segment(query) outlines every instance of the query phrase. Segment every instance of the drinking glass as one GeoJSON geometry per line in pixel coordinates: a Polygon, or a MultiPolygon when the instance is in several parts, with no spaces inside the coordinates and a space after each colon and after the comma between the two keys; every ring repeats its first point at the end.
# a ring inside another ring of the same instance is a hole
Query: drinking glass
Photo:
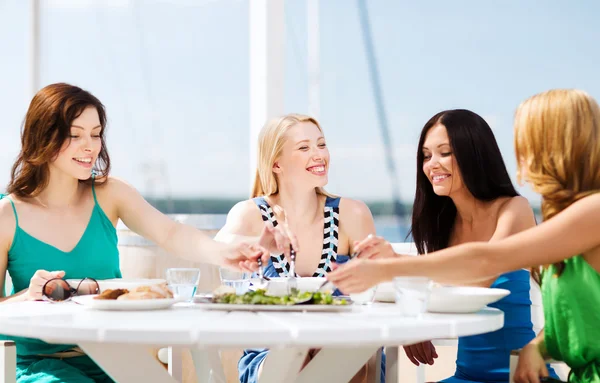
{"type": "Polygon", "coordinates": [[[432,286],[432,282],[430,279],[423,277],[395,277],[394,281],[395,297],[396,303],[400,308],[403,315],[409,317],[417,317],[426,312],[428,302],[432,286]]]}
{"type": "Polygon", "coordinates": [[[220,268],[220,274],[221,284],[227,286],[233,287],[238,295],[241,295],[245,293],[249,290],[251,273],[247,272],[242,272],[225,268],[220,268]]]}
{"type": "Polygon", "coordinates": [[[200,269],[196,268],[170,268],[166,270],[166,277],[169,287],[172,291],[175,298],[185,301],[191,301],[196,291],[200,278],[200,269]]]}

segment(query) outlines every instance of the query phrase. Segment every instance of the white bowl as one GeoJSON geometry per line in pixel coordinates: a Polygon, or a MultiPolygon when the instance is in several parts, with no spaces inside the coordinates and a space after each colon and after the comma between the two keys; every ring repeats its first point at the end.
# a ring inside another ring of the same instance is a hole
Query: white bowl
{"type": "MultiPolygon", "coordinates": [[[[325,282],[326,278],[320,277],[299,277],[295,279],[297,287],[300,292],[314,292],[325,282]]],[[[288,278],[276,277],[272,277],[268,283],[267,291],[267,295],[278,296],[288,295],[288,278]]],[[[263,283],[259,278],[254,278],[250,280],[251,284],[250,289],[254,290],[261,287],[263,283]]],[[[329,292],[333,291],[333,287],[329,289],[329,292]]]]}
{"type": "Polygon", "coordinates": [[[444,313],[473,313],[479,311],[487,305],[495,302],[510,294],[510,290],[493,288],[457,286],[446,286],[444,287],[437,287],[432,289],[427,307],[427,312],[444,313]]]}
{"type": "MultiPolygon", "coordinates": [[[[146,286],[155,285],[167,282],[163,279],[145,279],[139,278],[135,279],[119,278],[115,278],[116,279],[97,280],[100,288],[100,292],[110,289],[125,289],[132,290],[140,286],[146,286]]],[[[74,288],[76,288],[81,280],[82,279],[68,279],[65,281],[74,288]]]]}

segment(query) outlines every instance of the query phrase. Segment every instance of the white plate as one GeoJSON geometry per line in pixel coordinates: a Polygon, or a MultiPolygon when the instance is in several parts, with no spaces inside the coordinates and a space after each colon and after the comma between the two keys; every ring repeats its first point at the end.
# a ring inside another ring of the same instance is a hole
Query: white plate
{"type": "Polygon", "coordinates": [[[432,289],[427,308],[427,312],[444,313],[473,313],[479,311],[487,305],[495,302],[510,294],[510,291],[505,289],[474,287],[458,287],[438,287],[432,289]]]}
{"type": "MultiPolygon", "coordinates": [[[[131,291],[140,286],[146,286],[155,285],[167,282],[163,279],[146,279],[138,278],[140,279],[126,278],[114,278],[116,279],[97,280],[100,288],[100,292],[110,289],[127,289],[131,291]]],[[[79,283],[82,279],[67,279],[67,281],[72,287],[76,288],[79,283]]]]}
{"type": "Polygon", "coordinates": [[[166,309],[172,306],[172,305],[181,301],[175,298],[163,299],[130,300],[102,300],[94,299],[95,295],[86,295],[84,296],[77,296],[73,298],[74,301],[89,308],[99,310],[122,311],[160,310],[161,309],[166,309]]]}
{"type": "Polygon", "coordinates": [[[228,304],[206,303],[200,303],[194,306],[197,307],[208,310],[231,311],[252,311],[256,312],[261,311],[275,311],[298,312],[343,312],[352,311],[353,307],[353,304],[345,305],[309,305],[311,304],[303,305],[262,305],[240,304],[228,304]]]}

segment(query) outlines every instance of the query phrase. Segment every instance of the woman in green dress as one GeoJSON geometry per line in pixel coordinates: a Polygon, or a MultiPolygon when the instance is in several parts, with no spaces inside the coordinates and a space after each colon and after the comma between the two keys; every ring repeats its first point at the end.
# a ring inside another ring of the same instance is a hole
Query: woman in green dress
{"type": "MultiPolygon", "coordinates": [[[[172,254],[195,261],[206,262],[234,268],[253,269],[257,258],[264,255],[268,260],[268,253],[259,245],[218,243],[194,228],[175,222],[152,207],[133,187],[122,181],[109,176],[110,162],[105,142],[106,118],[104,107],[98,99],[88,92],[72,85],[61,83],[50,85],[40,90],[32,100],[25,119],[21,137],[22,149],[13,167],[7,195],[0,195],[0,292],[4,292],[5,273],[9,272],[14,286],[13,293],[7,297],[0,296],[0,304],[22,301],[42,299],[42,287],[51,278],[90,278],[100,279],[117,278],[121,276],[115,226],[119,218],[133,231],[149,239],[172,254]]],[[[18,383],[35,382],[47,383],[62,382],[111,382],[110,378],[88,357],[73,345],[48,344],[36,339],[13,338],[17,342],[17,379],[18,383]]],[[[267,232],[272,236],[274,231],[271,227],[267,232]]]]}
{"type": "Polygon", "coordinates": [[[360,253],[360,258],[340,267],[327,277],[346,293],[360,292],[371,286],[398,276],[425,276],[441,283],[469,283],[482,280],[520,268],[543,265],[542,289],[545,320],[545,329],[523,349],[515,376],[515,383],[537,383],[548,374],[544,360],[550,357],[565,362],[571,369],[569,382],[600,382],[600,236],[598,230],[600,211],[600,107],[592,97],[580,90],[551,90],[531,97],[520,105],[515,115],[515,146],[520,178],[526,180],[542,197],[542,212],[544,220],[542,224],[497,242],[466,244],[431,253],[424,257],[395,257],[390,244],[381,238],[367,238],[355,247],[360,253]],[[368,259],[374,254],[380,259],[368,259]]]}

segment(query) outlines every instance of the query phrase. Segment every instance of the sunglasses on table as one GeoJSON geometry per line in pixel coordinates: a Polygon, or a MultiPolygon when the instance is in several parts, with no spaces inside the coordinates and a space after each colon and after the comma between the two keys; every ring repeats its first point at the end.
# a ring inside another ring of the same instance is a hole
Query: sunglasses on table
{"type": "Polygon", "coordinates": [[[65,301],[70,299],[75,296],[99,294],[100,292],[100,288],[98,282],[92,278],[83,278],[78,284],[76,288],[73,288],[68,282],[61,278],[54,278],[47,281],[42,288],[42,295],[48,300],[55,302],[65,301]]]}

